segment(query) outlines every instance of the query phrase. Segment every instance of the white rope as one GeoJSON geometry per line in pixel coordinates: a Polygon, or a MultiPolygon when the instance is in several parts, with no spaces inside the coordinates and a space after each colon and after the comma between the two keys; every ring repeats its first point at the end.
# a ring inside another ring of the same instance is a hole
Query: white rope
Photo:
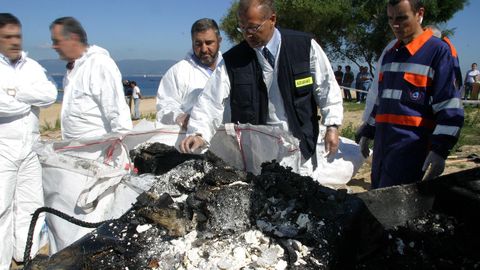
{"type": "Polygon", "coordinates": [[[346,89],[358,92],[367,93],[369,92],[365,90],[355,89],[357,88],[355,88],[340,86],[340,88],[345,89],[346,89]]]}

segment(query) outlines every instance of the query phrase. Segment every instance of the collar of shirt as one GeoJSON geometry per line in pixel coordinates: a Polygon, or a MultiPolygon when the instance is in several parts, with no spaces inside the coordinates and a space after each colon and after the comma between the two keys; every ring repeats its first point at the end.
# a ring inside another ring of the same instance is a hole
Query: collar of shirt
{"type": "Polygon", "coordinates": [[[4,55],[0,53],[0,59],[4,61],[7,64],[13,67],[15,67],[20,64],[21,64],[26,61],[25,60],[27,56],[27,53],[22,51],[21,54],[20,58],[14,63],[11,62],[9,58],[4,55]]]}
{"type": "Polygon", "coordinates": [[[96,45],[91,46],[89,45],[85,50],[80,57],[72,61],[67,63],[66,66],[67,70],[69,71],[73,70],[76,66],[80,66],[87,58],[89,54],[89,51],[96,45]],[[71,69],[68,68],[71,67],[71,69]]]}
{"type": "Polygon", "coordinates": [[[403,42],[399,40],[392,48],[393,49],[398,49],[402,46],[406,46],[404,47],[409,51],[410,55],[414,55],[433,35],[432,29],[428,28],[427,29],[423,31],[424,32],[415,38],[409,43],[405,45],[403,42]]]}
{"type": "Polygon", "coordinates": [[[264,46],[263,47],[255,48],[255,50],[259,51],[261,55],[264,47],[268,47],[267,48],[274,57],[276,60],[277,58],[278,52],[280,48],[281,39],[281,35],[280,31],[276,28],[275,27],[272,37],[268,43],[264,46]]]}

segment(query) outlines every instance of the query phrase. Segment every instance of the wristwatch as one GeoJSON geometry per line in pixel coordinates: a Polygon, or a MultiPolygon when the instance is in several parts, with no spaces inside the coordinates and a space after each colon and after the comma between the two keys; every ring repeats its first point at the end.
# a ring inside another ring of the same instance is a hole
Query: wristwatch
{"type": "Polygon", "coordinates": [[[327,128],[337,128],[338,130],[339,125],[333,124],[332,125],[328,125],[327,128]]]}

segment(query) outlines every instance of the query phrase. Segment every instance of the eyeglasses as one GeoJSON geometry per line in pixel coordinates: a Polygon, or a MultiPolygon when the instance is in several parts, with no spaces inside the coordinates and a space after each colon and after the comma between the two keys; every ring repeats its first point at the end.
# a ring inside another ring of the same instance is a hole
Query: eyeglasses
{"type": "Polygon", "coordinates": [[[243,34],[248,34],[252,35],[259,31],[260,29],[265,23],[268,19],[264,21],[259,25],[255,27],[246,27],[246,28],[239,26],[235,29],[238,29],[236,30],[243,34]]]}

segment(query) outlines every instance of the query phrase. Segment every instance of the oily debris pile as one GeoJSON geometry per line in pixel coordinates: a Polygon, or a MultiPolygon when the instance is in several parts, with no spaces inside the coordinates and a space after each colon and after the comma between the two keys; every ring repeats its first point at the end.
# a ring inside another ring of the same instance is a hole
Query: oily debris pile
{"type": "MultiPolygon", "coordinates": [[[[154,178],[154,184],[149,191],[141,194],[131,210],[119,219],[105,224],[92,233],[49,258],[35,258],[30,269],[46,269],[51,265],[61,266],[65,269],[386,269],[428,268],[433,265],[448,265],[458,262],[458,258],[443,257],[435,252],[443,245],[448,249],[452,242],[472,241],[458,236],[462,225],[452,217],[433,214],[411,221],[405,226],[386,231],[369,211],[362,200],[341,190],[337,191],[320,186],[310,178],[298,175],[274,162],[264,164],[261,175],[257,176],[232,168],[210,153],[198,156],[180,154],[173,148],[156,143],[140,147],[131,153],[141,179],[154,178]],[[445,264],[433,264],[440,257],[445,264]]],[[[467,257],[462,265],[469,266],[477,265],[473,257],[467,257]]]]}

